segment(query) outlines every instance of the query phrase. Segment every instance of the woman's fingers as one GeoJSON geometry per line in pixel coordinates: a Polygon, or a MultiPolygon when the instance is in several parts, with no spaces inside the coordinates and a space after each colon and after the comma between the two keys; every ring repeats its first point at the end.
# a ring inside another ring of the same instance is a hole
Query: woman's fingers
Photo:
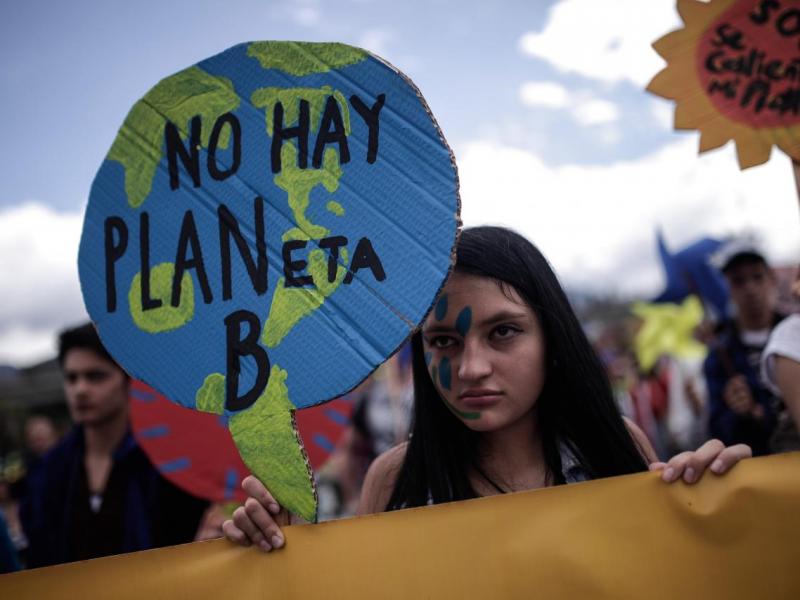
{"type": "Polygon", "coordinates": [[[233,525],[241,531],[251,543],[255,544],[266,551],[272,550],[271,545],[267,542],[263,533],[251,518],[244,506],[240,506],[234,512],[232,516],[233,525]]]}
{"type": "Polygon", "coordinates": [[[274,515],[277,515],[280,511],[280,506],[267,489],[255,476],[249,474],[242,482],[241,487],[248,495],[256,500],[274,515]]]}
{"type": "Polygon", "coordinates": [[[283,546],[283,535],[278,525],[273,517],[258,500],[252,497],[246,500],[244,506],[244,510],[250,521],[254,524],[258,531],[263,537],[263,539],[253,543],[259,543],[263,549],[268,550],[261,542],[265,541],[270,547],[279,548],[283,546]]]}
{"type": "MultiPolygon", "coordinates": [[[[683,452],[670,459],[662,469],[662,479],[669,483],[682,479],[687,483],[694,483],[699,480],[705,471],[710,468],[712,472],[718,475],[725,473],[734,465],[742,459],[752,456],[751,448],[742,444],[726,447],[720,440],[712,439],[703,444],[699,449],[693,452],[683,452]]],[[[651,466],[651,470],[658,470],[653,467],[662,463],[655,463],[651,466]]]]}
{"type": "Polygon", "coordinates": [[[733,446],[725,448],[713,461],[710,468],[715,474],[720,475],[728,471],[730,468],[743,459],[752,457],[752,451],[750,447],[744,444],[738,444],[733,446]]]}
{"type": "Polygon", "coordinates": [[[238,507],[233,513],[232,519],[223,522],[223,531],[227,538],[236,543],[244,545],[256,544],[263,550],[268,552],[274,548],[281,548],[284,544],[284,538],[278,522],[288,524],[288,516],[263,484],[252,475],[245,478],[242,482],[242,488],[249,496],[243,506],[238,507]]]}
{"type": "Polygon", "coordinates": [[[234,524],[233,520],[229,519],[222,523],[222,530],[226,538],[235,543],[244,546],[250,546],[251,542],[247,535],[234,524]]]}
{"type": "Polygon", "coordinates": [[[681,478],[684,473],[692,452],[683,452],[673,457],[666,463],[665,467],[662,471],[662,480],[668,483],[673,482],[681,478]]]}
{"type": "Polygon", "coordinates": [[[695,483],[712,463],[725,449],[725,445],[720,440],[712,439],[703,444],[699,449],[691,453],[683,473],[683,478],[686,483],[695,483]]]}

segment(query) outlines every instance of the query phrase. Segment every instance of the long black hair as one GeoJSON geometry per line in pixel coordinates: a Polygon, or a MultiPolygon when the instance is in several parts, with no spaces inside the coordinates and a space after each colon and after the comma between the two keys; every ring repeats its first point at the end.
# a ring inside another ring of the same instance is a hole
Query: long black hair
{"type": "MultiPolygon", "coordinates": [[[[565,444],[591,479],[645,471],[647,464],[632,438],[618,410],[605,369],[593,350],[566,296],[548,262],[531,242],[511,230],[497,227],[478,227],[463,230],[457,248],[455,271],[494,279],[501,286],[512,286],[538,316],[544,335],[547,361],[545,383],[536,405],[546,467],[552,484],[563,483],[559,444],[565,444]]],[[[446,408],[431,380],[424,358],[420,332],[412,337],[412,365],[414,384],[415,408],[410,440],[387,510],[472,498],[477,495],[468,479],[470,471],[477,468],[479,433],[472,431],[446,408]]]]}

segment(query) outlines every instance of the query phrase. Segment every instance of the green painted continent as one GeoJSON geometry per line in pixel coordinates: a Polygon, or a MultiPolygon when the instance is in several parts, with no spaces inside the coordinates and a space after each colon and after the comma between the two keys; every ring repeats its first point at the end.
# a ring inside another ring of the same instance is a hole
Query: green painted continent
{"type": "MultiPolygon", "coordinates": [[[[151,191],[153,179],[163,155],[164,126],[167,121],[173,122],[179,130],[184,141],[188,138],[189,121],[198,114],[202,120],[201,145],[207,148],[213,125],[218,117],[239,107],[240,100],[229,79],[210,75],[194,65],[161,81],[132,107],[115,139],[107,158],[122,164],[125,169],[125,189],[129,205],[133,208],[140,207],[151,191]]],[[[225,148],[229,145],[230,128],[223,128],[218,146],[225,148]]]]}
{"type": "Polygon", "coordinates": [[[336,100],[342,117],[345,134],[350,136],[351,128],[349,106],[343,94],[339,90],[335,90],[330,86],[324,85],[319,88],[296,87],[288,88],[266,87],[255,90],[250,97],[254,107],[265,109],[266,127],[267,133],[271,138],[273,134],[273,110],[276,103],[280,102],[285,111],[283,121],[285,126],[296,123],[299,117],[299,100],[306,100],[309,105],[309,124],[312,131],[318,131],[321,116],[324,110],[328,97],[332,96],[336,100]]]}
{"type": "Polygon", "coordinates": [[[314,287],[285,287],[285,278],[280,278],[274,292],[268,317],[264,326],[261,339],[262,343],[269,348],[275,348],[300,320],[320,307],[324,302],[341,284],[347,272],[348,257],[347,248],[342,248],[334,282],[328,282],[328,258],[325,252],[319,248],[309,252],[307,272],[314,280],[314,287]]]}
{"type": "Polygon", "coordinates": [[[296,76],[303,76],[311,74],[328,72],[332,69],[339,69],[363,61],[369,54],[361,49],[339,43],[318,43],[275,41],[252,42],[248,47],[247,54],[251,57],[256,58],[264,69],[277,69],[296,76]]]}
{"type": "Polygon", "coordinates": [[[192,278],[189,273],[184,273],[180,285],[181,292],[179,305],[175,307],[171,306],[172,284],[175,270],[173,263],[162,263],[153,267],[150,272],[150,298],[161,301],[161,306],[144,311],[142,305],[141,280],[141,273],[137,273],[134,277],[129,290],[128,301],[131,317],[138,328],[149,333],[158,333],[178,329],[190,321],[194,314],[194,290],[192,278]]]}
{"type": "Polygon", "coordinates": [[[225,384],[225,376],[219,373],[212,373],[206,377],[203,384],[196,394],[195,401],[195,405],[196,409],[202,411],[220,415],[224,414],[225,384]]]}
{"type": "Polygon", "coordinates": [[[290,401],[286,384],[287,372],[273,364],[266,389],[252,407],[235,414],[229,420],[230,432],[244,462],[253,474],[262,481],[281,505],[310,522],[316,521],[317,507],[316,492],[310,467],[295,425],[294,414],[295,407],[290,401]]]}

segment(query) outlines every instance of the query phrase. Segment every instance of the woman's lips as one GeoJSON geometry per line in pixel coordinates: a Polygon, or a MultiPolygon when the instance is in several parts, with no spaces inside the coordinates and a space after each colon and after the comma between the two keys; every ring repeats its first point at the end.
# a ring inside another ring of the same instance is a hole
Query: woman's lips
{"type": "Polygon", "coordinates": [[[487,408],[496,404],[501,400],[502,393],[492,390],[468,390],[460,395],[459,400],[464,407],[470,409],[482,409],[487,408]]]}

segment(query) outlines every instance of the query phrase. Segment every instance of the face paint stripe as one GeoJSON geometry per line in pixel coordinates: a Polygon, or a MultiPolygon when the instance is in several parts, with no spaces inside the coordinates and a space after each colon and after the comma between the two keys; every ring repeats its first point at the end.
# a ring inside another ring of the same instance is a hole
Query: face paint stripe
{"type": "Polygon", "coordinates": [[[425,362],[427,366],[431,366],[430,365],[432,358],[432,353],[428,352],[424,354],[424,356],[425,362]]]}
{"type": "Polygon", "coordinates": [[[471,326],[472,312],[471,307],[467,306],[460,312],[457,318],[455,323],[455,327],[458,332],[462,337],[466,336],[471,326]]]}
{"type": "Polygon", "coordinates": [[[451,413],[460,418],[468,420],[478,420],[482,415],[478,412],[469,412],[461,411],[454,407],[450,402],[445,399],[443,399],[446,406],[451,413]]]}
{"type": "Polygon", "coordinates": [[[447,390],[451,390],[451,368],[449,359],[445,357],[440,361],[439,372],[439,380],[441,385],[443,389],[447,390]]]}
{"type": "Polygon", "coordinates": [[[448,307],[448,298],[447,293],[440,298],[435,307],[435,316],[436,320],[440,321],[444,319],[447,313],[448,307]]]}

